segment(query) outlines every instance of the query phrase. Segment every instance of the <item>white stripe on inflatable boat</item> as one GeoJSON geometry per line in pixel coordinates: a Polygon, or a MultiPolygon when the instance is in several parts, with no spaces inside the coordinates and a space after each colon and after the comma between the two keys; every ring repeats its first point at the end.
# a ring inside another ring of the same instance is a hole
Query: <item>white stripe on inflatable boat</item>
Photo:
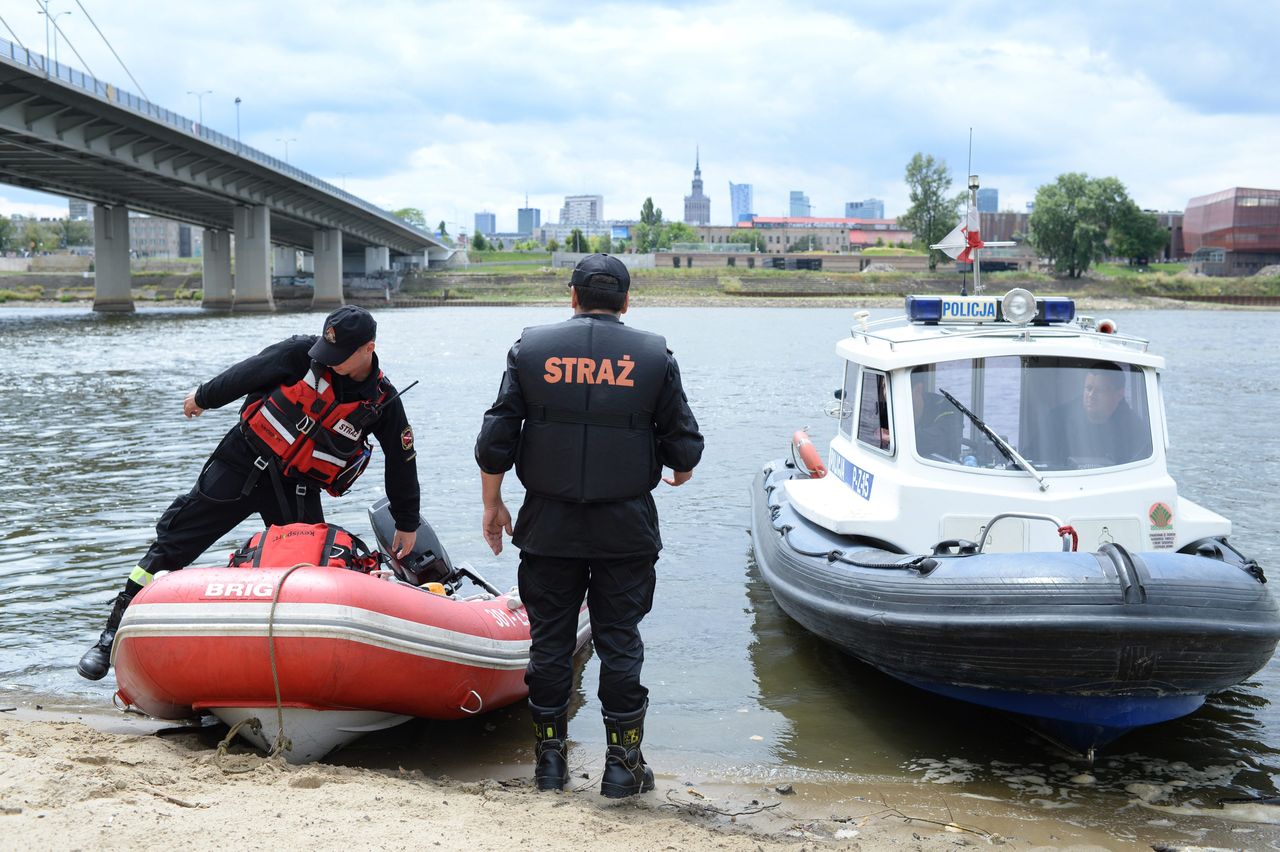
{"type": "MultiPolygon", "coordinates": [[[[461,664],[501,670],[525,669],[529,659],[529,639],[501,640],[442,628],[342,604],[302,603],[280,603],[275,610],[273,636],[280,638],[320,638],[352,641],[396,652],[461,664]]],[[[244,602],[232,605],[199,603],[138,604],[128,608],[116,644],[129,637],[176,638],[207,636],[266,638],[271,603],[244,602]]],[[[589,633],[589,617],[585,611],[579,615],[578,634],[580,639],[589,633]]],[[[492,610],[513,618],[505,603],[496,601],[492,610]]]]}

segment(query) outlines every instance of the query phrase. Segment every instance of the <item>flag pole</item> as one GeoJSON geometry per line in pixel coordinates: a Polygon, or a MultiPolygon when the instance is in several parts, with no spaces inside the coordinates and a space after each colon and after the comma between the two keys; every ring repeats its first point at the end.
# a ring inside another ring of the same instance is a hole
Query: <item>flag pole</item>
{"type": "MultiPolygon", "coordinates": [[[[980,295],[983,291],[980,275],[980,248],[974,248],[971,253],[973,262],[974,282],[974,295],[980,295]]],[[[979,187],[979,176],[971,173],[968,178],[968,183],[970,196],[969,200],[970,210],[977,211],[976,193],[979,187]]]]}

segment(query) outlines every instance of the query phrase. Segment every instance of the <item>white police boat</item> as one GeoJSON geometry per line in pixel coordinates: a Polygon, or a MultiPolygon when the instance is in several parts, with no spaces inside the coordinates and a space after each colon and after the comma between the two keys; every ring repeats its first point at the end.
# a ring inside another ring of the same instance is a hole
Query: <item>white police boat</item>
{"type": "Polygon", "coordinates": [[[1164,362],[1142,339],[1117,332],[1114,323],[1075,316],[1074,302],[1014,289],[1004,296],[908,296],[905,316],[874,323],[860,312],[848,337],[836,343],[845,379],[830,413],[840,420],[824,461],[803,432],[795,434],[791,457],[768,463],[754,480],[752,534],[756,563],[782,609],[806,629],[898,679],[933,692],[1021,715],[1062,744],[1086,753],[1137,727],[1174,719],[1199,709],[1207,694],[1239,684],[1267,664],[1280,638],[1280,612],[1260,567],[1227,543],[1231,522],[1180,494],[1166,467],[1167,431],[1159,381],[1164,362]]]}

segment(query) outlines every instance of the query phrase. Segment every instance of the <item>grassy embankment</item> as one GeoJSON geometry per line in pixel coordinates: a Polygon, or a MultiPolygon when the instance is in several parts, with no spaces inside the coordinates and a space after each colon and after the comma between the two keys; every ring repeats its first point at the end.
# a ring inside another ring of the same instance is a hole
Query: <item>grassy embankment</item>
{"type": "MultiPolygon", "coordinates": [[[[810,298],[902,295],[911,292],[956,292],[959,275],[947,268],[934,273],[789,271],[707,266],[690,269],[650,269],[633,271],[633,297],[659,299],[735,300],[763,293],[810,298]]],[[[1001,292],[1015,286],[1025,286],[1037,293],[1120,298],[1147,297],[1280,296],[1280,277],[1214,278],[1186,274],[1184,264],[1154,264],[1145,271],[1117,264],[1102,264],[1093,268],[1088,276],[1076,279],[1026,272],[993,272],[982,276],[991,291],[1001,292]]],[[[529,263],[526,253],[498,253],[494,259],[462,269],[421,274],[406,282],[403,297],[510,303],[553,302],[563,299],[568,270],[551,270],[549,255],[536,255],[548,265],[529,263]],[[525,259],[517,265],[508,255],[525,259]]],[[[873,251],[891,263],[892,255],[912,252],[888,247],[873,251]]]]}

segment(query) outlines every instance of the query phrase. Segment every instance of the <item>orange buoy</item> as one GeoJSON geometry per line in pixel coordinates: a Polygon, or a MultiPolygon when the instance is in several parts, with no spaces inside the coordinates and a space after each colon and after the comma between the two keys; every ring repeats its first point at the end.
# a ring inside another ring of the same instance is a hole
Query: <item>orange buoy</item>
{"type": "Polygon", "coordinates": [[[822,478],[827,474],[827,470],[816,448],[805,430],[797,430],[792,436],[792,457],[794,462],[811,478],[817,479],[822,478]]]}

